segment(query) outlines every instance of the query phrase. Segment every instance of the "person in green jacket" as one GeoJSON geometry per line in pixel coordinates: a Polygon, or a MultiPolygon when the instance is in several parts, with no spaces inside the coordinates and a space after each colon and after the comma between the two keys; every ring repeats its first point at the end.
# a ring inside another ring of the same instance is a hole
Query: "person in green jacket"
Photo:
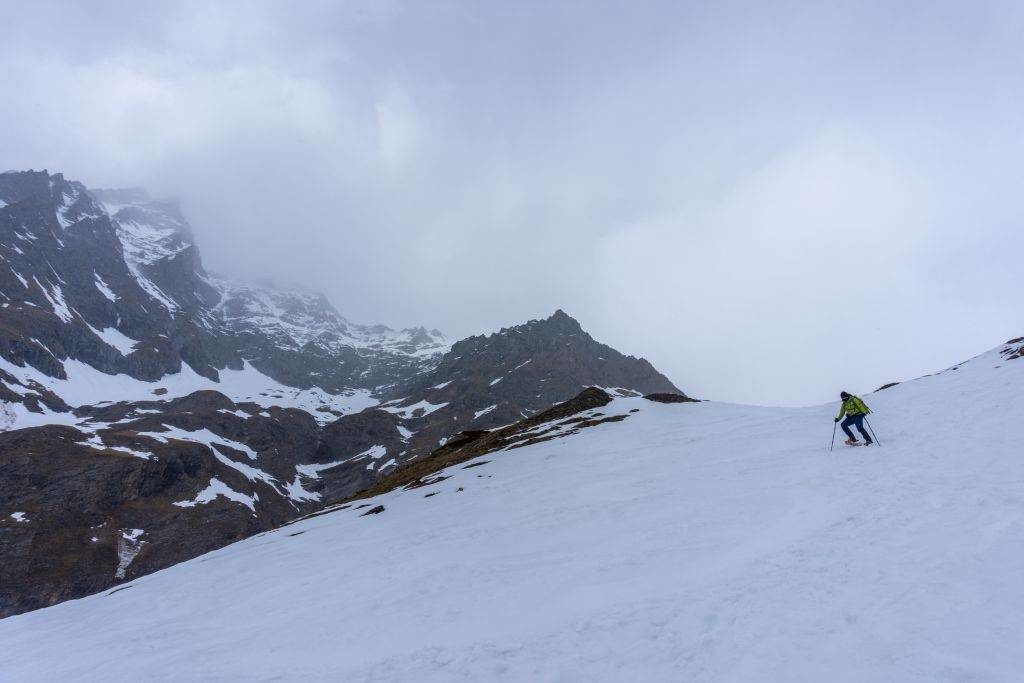
{"type": "Polygon", "coordinates": [[[858,441],[850,429],[851,425],[855,426],[864,438],[866,445],[871,445],[873,440],[865,429],[863,423],[865,416],[871,412],[864,402],[858,397],[844,391],[840,394],[842,402],[839,413],[835,419],[837,423],[845,416],[841,426],[848,438],[845,443],[850,446],[857,445],[858,441]]]}

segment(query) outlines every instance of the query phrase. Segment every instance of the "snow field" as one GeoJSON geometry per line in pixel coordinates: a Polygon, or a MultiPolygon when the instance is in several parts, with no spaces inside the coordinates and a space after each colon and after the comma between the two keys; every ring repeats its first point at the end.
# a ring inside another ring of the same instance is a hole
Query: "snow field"
{"type": "Polygon", "coordinates": [[[622,397],[602,411],[609,415],[641,409],[622,422],[599,425],[569,437],[479,458],[488,464],[450,469],[451,478],[429,487],[386,494],[365,502],[386,507],[384,513],[362,517],[367,508],[334,511],[255,537],[101,594],[0,621],[0,670],[14,681],[101,677],[105,680],[227,679],[408,680],[966,681],[1016,681],[1024,667],[1024,470],[1019,395],[1024,382],[1024,360],[1004,362],[992,352],[942,374],[864,396],[882,447],[828,450],[836,404],[802,409],[763,408],[710,403],[666,405],[622,397]]]}

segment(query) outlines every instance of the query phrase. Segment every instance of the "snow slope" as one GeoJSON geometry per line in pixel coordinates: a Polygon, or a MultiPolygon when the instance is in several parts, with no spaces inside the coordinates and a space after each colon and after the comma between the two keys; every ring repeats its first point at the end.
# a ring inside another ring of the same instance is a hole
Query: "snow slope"
{"type": "Polygon", "coordinates": [[[943,373],[864,396],[883,447],[828,450],[835,404],[797,410],[706,403],[666,405],[625,397],[603,409],[608,415],[640,409],[621,422],[599,425],[567,438],[482,457],[486,465],[449,472],[453,477],[430,487],[386,494],[368,502],[386,507],[381,514],[362,516],[368,509],[347,509],[298,522],[94,596],[0,621],[0,678],[23,681],[67,678],[115,680],[240,679],[388,680],[995,681],[1019,680],[1024,667],[1024,428],[1020,405],[1024,360],[1004,360],[996,350],[943,373]]]}

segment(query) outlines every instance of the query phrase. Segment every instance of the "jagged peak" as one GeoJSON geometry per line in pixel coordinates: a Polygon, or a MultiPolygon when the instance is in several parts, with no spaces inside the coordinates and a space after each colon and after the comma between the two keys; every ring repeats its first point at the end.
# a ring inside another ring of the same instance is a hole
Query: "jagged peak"
{"type": "Polygon", "coordinates": [[[521,324],[500,330],[497,334],[519,333],[537,331],[552,332],[558,334],[575,334],[583,332],[582,327],[578,320],[569,315],[563,310],[559,308],[547,318],[533,319],[521,324]]]}
{"type": "Polygon", "coordinates": [[[18,202],[34,197],[48,201],[57,201],[60,197],[54,195],[54,190],[59,187],[62,195],[69,185],[73,195],[79,189],[85,190],[79,183],[70,183],[64,179],[62,174],[50,174],[46,169],[38,171],[33,170],[23,171],[10,171],[0,174],[0,200],[7,204],[18,202]]]}
{"type": "Polygon", "coordinates": [[[17,175],[46,175],[48,178],[50,175],[47,169],[42,169],[38,170],[32,169],[10,169],[0,173],[2,176],[17,175]]]}
{"type": "Polygon", "coordinates": [[[582,331],[582,328],[578,320],[566,313],[563,309],[559,308],[550,316],[542,322],[559,326],[574,331],[582,331]]]}

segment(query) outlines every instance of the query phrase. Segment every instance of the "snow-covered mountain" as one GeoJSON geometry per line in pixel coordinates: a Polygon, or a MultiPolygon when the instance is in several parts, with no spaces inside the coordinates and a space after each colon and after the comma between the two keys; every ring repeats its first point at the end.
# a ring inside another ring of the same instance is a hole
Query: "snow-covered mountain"
{"type": "MultiPolygon", "coordinates": [[[[589,391],[567,406],[505,431],[465,435],[435,466],[392,481],[389,491],[352,501],[97,595],[0,621],[0,669],[14,681],[53,680],[101,675],[105,680],[236,679],[410,680],[708,680],[865,681],[1016,680],[1024,669],[1024,550],[1024,465],[1019,400],[1024,381],[1024,337],[945,371],[865,395],[881,447],[828,449],[836,404],[797,409],[689,402],[665,404],[589,391]]],[[[8,536],[38,523],[32,510],[6,510],[8,536]]],[[[127,544],[146,537],[132,529],[122,532],[127,544]]]]}
{"type": "Polygon", "coordinates": [[[246,361],[273,381],[306,389],[317,386],[331,393],[388,386],[426,368],[449,346],[439,332],[416,329],[396,331],[381,325],[355,325],[344,319],[324,297],[312,293],[246,285],[212,277],[205,272],[190,227],[174,202],[152,200],[143,190],[90,190],[55,173],[0,173],[0,256],[7,268],[0,267],[0,285],[4,325],[0,355],[15,365],[29,365],[48,375],[63,378],[65,361],[80,362],[106,373],[118,373],[149,382],[180,372],[183,362],[200,375],[217,382],[223,369],[240,370],[246,361]]]}
{"type": "Polygon", "coordinates": [[[628,393],[679,392],[645,360],[626,356],[594,340],[565,312],[452,344],[437,330],[351,323],[319,293],[232,281],[206,273],[192,231],[176,203],[153,199],[141,190],[92,190],[59,174],[31,171],[0,173],[0,431],[0,500],[0,508],[30,509],[33,521],[23,536],[0,535],[0,616],[96,591],[269,528],[372,485],[382,475],[430,453],[461,431],[484,429],[532,415],[592,384],[628,393]]]}
{"type": "MultiPolygon", "coordinates": [[[[441,332],[420,327],[395,330],[382,325],[360,325],[347,320],[319,293],[244,283],[211,276],[204,269],[190,228],[175,202],[153,200],[142,190],[90,190],[57,174],[32,171],[0,173],[0,354],[9,364],[3,369],[17,379],[25,375],[9,366],[29,367],[49,377],[66,380],[70,363],[151,383],[191,371],[218,384],[224,371],[242,371],[248,363],[272,389],[276,383],[303,389],[317,387],[330,394],[364,390],[380,396],[399,397],[409,383],[434,369],[451,346],[441,332]]],[[[624,374],[623,387],[633,379],[616,363],[626,358],[614,352],[601,361],[609,378],[624,374]]],[[[625,363],[641,371],[640,384],[671,386],[649,366],[625,363]]],[[[101,385],[93,398],[76,392],[78,404],[120,398],[102,393],[110,388],[101,385]]],[[[35,411],[47,396],[4,397],[35,411]]],[[[602,376],[601,369],[583,368],[583,375],[602,376]]],[[[64,385],[50,387],[60,399],[64,385]]],[[[91,377],[77,385],[97,382],[91,377]]]]}

